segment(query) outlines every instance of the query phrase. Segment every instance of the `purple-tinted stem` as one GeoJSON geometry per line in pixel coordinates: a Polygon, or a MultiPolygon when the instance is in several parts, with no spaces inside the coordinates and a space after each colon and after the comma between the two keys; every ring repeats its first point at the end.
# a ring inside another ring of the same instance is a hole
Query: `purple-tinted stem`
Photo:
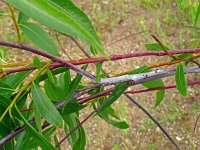
{"type": "MultiPolygon", "coordinates": [[[[106,96],[110,94],[114,89],[115,88],[111,88],[109,89],[108,89],[102,92],[95,94],[92,95],[87,97],[81,98],[78,99],[79,104],[83,104],[95,98],[101,97],[102,96],[106,96]]],[[[153,91],[158,90],[167,89],[165,90],[169,89],[176,88],[176,85],[169,85],[171,86],[166,86],[154,88],[151,88],[139,90],[132,90],[124,92],[126,94],[132,94],[141,93],[153,91]]],[[[188,82],[188,84],[186,85],[190,86],[199,85],[200,83],[200,81],[196,81],[192,82],[188,82]]]]}
{"type": "Polygon", "coordinates": [[[8,47],[11,47],[20,49],[28,51],[36,54],[47,58],[53,61],[53,62],[57,62],[63,65],[64,66],[68,67],[74,71],[82,75],[87,77],[88,78],[93,82],[96,83],[96,79],[92,74],[77,67],[69,62],[67,62],[63,60],[62,59],[51,55],[43,51],[41,51],[31,47],[23,45],[21,45],[14,43],[2,41],[0,41],[0,45],[8,47]]]}
{"type": "MultiPolygon", "coordinates": [[[[166,52],[162,51],[145,51],[141,52],[131,53],[126,54],[116,55],[112,55],[109,57],[111,61],[114,61],[122,59],[126,59],[135,57],[152,56],[163,56],[167,55],[166,52]]],[[[66,62],[62,60],[62,62],[69,63],[73,65],[79,65],[93,63],[108,61],[106,58],[102,57],[98,57],[96,58],[91,58],[83,59],[76,61],[70,61],[66,62]]],[[[172,54],[176,54],[193,53],[200,53],[200,48],[197,48],[193,49],[188,49],[174,50],[170,50],[171,55],[172,54]]],[[[20,72],[22,71],[33,70],[37,68],[33,66],[32,67],[28,66],[30,67],[23,67],[15,69],[9,69],[7,70],[8,74],[14,73],[16,72],[20,72]]],[[[54,64],[50,65],[50,69],[55,69],[60,67],[67,66],[64,64],[59,62],[59,64],[54,64]]],[[[1,42],[0,40],[0,44],[1,46],[1,42]]]]}

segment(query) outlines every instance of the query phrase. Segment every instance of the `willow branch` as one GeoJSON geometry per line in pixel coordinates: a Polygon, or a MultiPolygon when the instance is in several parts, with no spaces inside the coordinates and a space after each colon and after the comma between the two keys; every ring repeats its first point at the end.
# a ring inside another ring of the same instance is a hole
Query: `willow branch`
{"type": "MultiPolygon", "coordinates": [[[[126,59],[135,57],[152,56],[163,56],[167,55],[167,53],[163,51],[143,51],[145,52],[140,52],[132,53],[117,55],[112,55],[109,57],[111,61],[114,61],[122,59],[126,59]]],[[[70,63],[74,65],[80,65],[93,63],[109,61],[106,58],[102,57],[97,57],[95,58],[88,58],[77,60],[68,61],[65,63],[70,63]]],[[[33,70],[37,68],[34,66],[28,66],[26,67],[22,67],[14,69],[9,69],[4,72],[0,72],[0,74],[4,74],[4,76],[10,74],[18,72],[20,72],[24,71],[33,70]]],[[[200,48],[196,48],[194,49],[190,49],[172,50],[169,52],[172,54],[176,54],[193,53],[200,53],[200,48]]],[[[50,69],[54,69],[65,66],[65,64],[61,63],[57,63],[59,64],[54,64],[50,65],[50,69]]],[[[153,65],[153,67],[155,67],[163,65],[167,65],[170,63],[166,62],[168,63],[165,63],[157,65],[153,65]]],[[[176,61],[169,64],[172,64],[177,63],[181,61],[180,59],[179,61],[176,61]]],[[[1,42],[0,40],[0,44],[1,46],[1,42]]],[[[196,58],[195,56],[194,60],[196,58]]]]}
{"type": "Polygon", "coordinates": [[[67,62],[63,60],[62,59],[51,55],[43,51],[38,50],[34,48],[28,46],[16,44],[14,43],[2,41],[0,41],[0,45],[8,47],[11,47],[20,49],[31,52],[36,54],[47,58],[53,61],[53,62],[57,62],[62,64],[63,66],[68,67],[74,71],[88,78],[93,82],[96,83],[96,79],[92,74],[77,67],[69,62],[67,62]]]}
{"type": "MultiPolygon", "coordinates": [[[[124,75],[116,77],[108,78],[101,78],[100,80],[100,84],[108,84],[110,85],[119,83],[123,82],[132,81],[134,85],[137,84],[142,83],[153,80],[158,79],[175,75],[176,71],[176,69],[161,69],[153,71],[150,72],[137,74],[129,75],[124,75]]],[[[189,68],[184,68],[184,72],[185,74],[194,73],[198,73],[200,72],[200,68],[198,67],[187,67],[189,68]]]]}

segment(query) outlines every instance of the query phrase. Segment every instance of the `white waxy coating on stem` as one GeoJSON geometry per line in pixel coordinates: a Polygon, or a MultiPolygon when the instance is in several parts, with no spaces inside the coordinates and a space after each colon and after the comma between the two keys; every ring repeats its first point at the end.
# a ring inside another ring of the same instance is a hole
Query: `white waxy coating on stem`
{"type": "MultiPolygon", "coordinates": [[[[176,71],[176,69],[161,69],[159,70],[152,71],[150,72],[137,74],[129,75],[123,75],[118,77],[106,78],[101,78],[100,80],[100,84],[115,84],[128,81],[133,81],[135,85],[136,84],[137,84],[153,80],[157,79],[171,76],[175,75],[176,71]]],[[[185,68],[184,71],[185,74],[192,73],[196,73],[200,72],[200,68],[198,67],[188,67],[190,68],[185,68]]]]}

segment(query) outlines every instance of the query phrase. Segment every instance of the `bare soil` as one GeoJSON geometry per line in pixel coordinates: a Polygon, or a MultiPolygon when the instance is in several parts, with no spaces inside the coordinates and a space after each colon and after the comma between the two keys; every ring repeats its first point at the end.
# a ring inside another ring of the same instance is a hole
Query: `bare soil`
{"type": "MultiPolygon", "coordinates": [[[[150,38],[150,34],[154,34],[164,41],[171,42],[170,46],[177,49],[182,47],[187,48],[187,42],[183,42],[191,38],[189,32],[184,31],[183,41],[180,41],[179,27],[174,27],[164,23],[159,26],[158,27],[157,20],[164,21],[166,14],[166,12],[170,10],[175,17],[176,13],[176,3],[166,4],[166,8],[159,6],[156,9],[152,8],[146,8],[141,5],[139,1],[131,0],[118,1],[116,0],[87,0],[83,1],[75,1],[90,17],[96,29],[104,44],[108,54],[122,54],[126,53],[144,51],[145,49],[144,45],[147,43],[152,43],[154,40],[150,38]],[[138,33],[145,30],[149,30],[150,32],[138,33]],[[133,35],[121,40],[120,39],[129,35],[133,35]],[[163,32],[166,38],[161,34],[163,32]]],[[[84,126],[87,136],[87,143],[86,150],[119,150],[145,150],[147,149],[152,150],[163,149],[170,150],[175,148],[167,139],[157,126],[139,109],[123,96],[113,105],[120,118],[127,121],[130,126],[130,128],[126,130],[121,130],[113,127],[98,117],[91,118],[84,126]]],[[[130,95],[151,113],[163,126],[182,149],[190,150],[191,149],[200,149],[200,134],[200,123],[197,127],[196,132],[193,130],[196,119],[198,115],[200,106],[199,101],[200,96],[198,90],[199,86],[194,87],[189,87],[189,94],[187,97],[183,97],[178,93],[176,89],[166,91],[165,98],[163,102],[158,108],[154,109],[155,101],[155,92],[152,92],[130,95]]],[[[163,62],[170,59],[166,57],[141,57],[104,63],[103,68],[112,75],[129,71],[144,65],[149,65],[163,62]]],[[[74,43],[69,38],[63,38],[62,42],[66,51],[72,59],[78,59],[86,57],[74,43]]],[[[7,31],[11,25],[10,21],[2,21],[1,24],[0,34],[1,32],[1,39],[5,34],[9,37],[8,40],[12,40],[11,35],[14,36],[13,32],[7,31]],[[9,22],[9,27],[4,24],[9,22]]],[[[30,55],[26,53],[20,54],[20,58],[14,54],[10,55],[17,61],[25,61],[30,60],[30,55]]],[[[167,86],[176,83],[173,77],[164,80],[167,86]]],[[[200,75],[191,75],[187,77],[191,81],[197,80],[200,75]]],[[[84,111],[81,118],[89,114],[92,109],[88,108],[87,111],[84,111]]],[[[62,149],[71,149],[66,142],[62,145],[62,149]]],[[[58,131],[60,135],[60,139],[64,136],[62,131],[58,131]]],[[[90,65],[89,68],[92,72],[94,69],[94,65],[90,65]]],[[[85,49],[89,52],[87,46],[80,42],[85,49]]],[[[140,86],[135,87],[131,87],[131,89],[143,88],[140,86]]],[[[62,58],[69,59],[64,53],[62,58]]],[[[14,53],[10,51],[9,53],[14,53]]]]}

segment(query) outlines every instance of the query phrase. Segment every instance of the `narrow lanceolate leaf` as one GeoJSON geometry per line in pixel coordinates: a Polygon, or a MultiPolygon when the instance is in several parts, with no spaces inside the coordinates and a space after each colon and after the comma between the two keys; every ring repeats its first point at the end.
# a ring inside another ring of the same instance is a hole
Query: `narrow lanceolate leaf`
{"type": "Polygon", "coordinates": [[[98,50],[106,56],[105,51],[99,40],[98,40],[96,35],[94,35],[94,31],[91,27],[91,25],[88,18],[86,20],[86,16],[72,4],[70,0],[66,1],[56,0],[29,0],[31,1],[25,0],[7,0],[7,2],[8,2],[23,12],[28,16],[41,23],[57,31],[70,35],[74,37],[77,37],[88,43],[96,49],[98,50]]]}
{"type": "MultiPolygon", "coordinates": [[[[105,109],[105,110],[98,114],[100,117],[108,123],[114,126],[115,127],[122,129],[126,129],[129,128],[129,125],[124,121],[119,118],[115,113],[114,109],[110,106],[105,109]]],[[[101,102],[100,100],[99,102],[101,105],[104,100],[102,99],[105,99],[106,98],[102,98],[101,102]]]]}
{"type": "Polygon", "coordinates": [[[149,71],[149,68],[147,66],[143,66],[141,67],[140,67],[136,69],[135,69],[128,74],[137,74],[147,72],[149,71]]]}
{"type": "Polygon", "coordinates": [[[22,119],[24,121],[25,125],[30,133],[33,139],[34,138],[37,142],[42,148],[43,149],[47,149],[56,150],[56,148],[51,145],[51,143],[42,135],[33,128],[24,117],[20,112],[17,107],[15,107],[19,115],[22,119]]]}
{"type": "Polygon", "coordinates": [[[184,96],[187,96],[187,86],[186,77],[184,73],[183,65],[180,63],[177,68],[176,73],[175,79],[176,81],[176,87],[177,89],[180,93],[181,94],[184,96]]]}
{"type": "Polygon", "coordinates": [[[109,102],[105,104],[102,109],[101,108],[99,112],[98,110],[98,113],[102,112],[104,110],[115,102],[124,92],[128,87],[127,83],[121,83],[117,85],[116,86],[114,90],[110,95],[107,100],[109,102]]]}
{"type": "MultiPolygon", "coordinates": [[[[153,80],[148,82],[143,83],[143,87],[144,86],[147,88],[152,88],[163,87],[164,85],[163,81],[160,79],[155,79],[157,80],[153,80]]],[[[156,106],[160,105],[164,98],[165,90],[161,89],[163,90],[158,90],[156,94],[156,102],[155,107],[158,107],[156,106]]]]}
{"type": "Polygon", "coordinates": [[[31,88],[33,101],[35,106],[37,110],[41,116],[42,118],[43,116],[45,120],[54,126],[59,127],[61,127],[63,123],[62,117],[61,116],[58,111],[53,104],[46,94],[40,89],[39,85],[38,85],[34,83],[33,83],[31,88]]]}
{"type": "Polygon", "coordinates": [[[79,137],[77,141],[73,146],[73,150],[84,150],[85,149],[86,141],[86,137],[85,132],[82,126],[81,128],[80,126],[79,131],[79,137]]]}
{"type": "Polygon", "coordinates": [[[62,150],[61,149],[58,138],[56,135],[54,135],[54,139],[55,145],[59,145],[57,147],[58,150],[62,150]]]}
{"type": "Polygon", "coordinates": [[[44,88],[47,95],[52,101],[56,101],[57,102],[64,99],[66,97],[65,92],[62,87],[55,83],[56,84],[51,84],[53,83],[48,80],[50,79],[46,79],[45,81],[44,88]]]}
{"type": "Polygon", "coordinates": [[[54,43],[53,39],[51,38],[49,34],[40,27],[35,24],[27,22],[21,22],[23,23],[19,24],[20,27],[27,37],[32,41],[34,45],[40,49],[49,53],[55,56],[59,56],[59,53],[57,48],[54,43]]]}
{"type": "MultiPolygon", "coordinates": [[[[67,90],[67,101],[65,102],[65,106],[62,108],[64,109],[69,100],[71,101],[72,99],[73,101],[72,97],[75,92],[75,91],[80,83],[83,76],[81,74],[77,74],[75,78],[72,82],[70,81],[71,82],[70,87],[68,92],[67,90]]],[[[85,65],[81,67],[81,69],[86,70],[87,66],[88,65],[85,65]]]]}
{"type": "MultiPolygon", "coordinates": [[[[88,17],[86,14],[73,4],[71,0],[64,1],[62,0],[51,0],[53,4],[57,5],[57,6],[68,14],[70,14],[73,18],[74,19],[86,29],[94,36],[96,40],[100,43],[100,41],[93,26],[88,17]]],[[[94,55],[98,53],[96,52],[94,52],[91,50],[91,51],[94,55]]],[[[94,50],[96,51],[96,49],[94,50]]]]}
{"type": "Polygon", "coordinates": [[[195,22],[194,24],[195,26],[197,22],[200,15],[200,1],[199,3],[196,14],[195,18],[195,22]]]}
{"type": "Polygon", "coordinates": [[[38,57],[36,56],[35,55],[33,62],[34,66],[38,69],[41,69],[41,63],[38,57]]]}
{"type": "Polygon", "coordinates": [[[25,72],[14,73],[16,74],[11,74],[7,76],[0,80],[3,82],[10,86],[10,87],[15,88],[21,84],[21,83],[24,79],[25,78],[33,71],[23,71],[25,72]]]}
{"type": "Polygon", "coordinates": [[[59,81],[58,79],[59,83],[60,86],[61,84],[62,89],[66,92],[64,93],[68,93],[68,91],[69,91],[71,87],[70,84],[71,86],[71,81],[70,70],[68,69],[65,73],[61,73],[59,77],[59,81]]]}
{"type": "Polygon", "coordinates": [[[6,96],[8,93],[10,95],[13,91],[14,93],[14,89],[10,86],[7,84],[3,82],[0,82],[0,95],[2,95],[6,96]]]}
{"type": "Polygon", "coordinates": [[[18,16],[18,23],[23,23],[28,21],[29,17],[27,16],[22,12],[20,12],[18,16]]]}
{"type": "Polygon", "coordinates": [[[156,94],[156,102],[155,107],[159,106],[163,100],[164,99],[165,91],[166,90],[158,90],[156,94]]]}
{"type": "Polygon", "coordinates": [[[102,67],[103,63],[101,62],[97,63],[96,64],[96,81],[99,82],[100,74],[102,67]]]}
{"type": "Polygon", "coordinates": [[[67,103],[62,113],[62,115],[67,115],[77,112],[86,107],[86,105],[81,105],[77,103],[73,103],[75,102],[71,103],[67,103]]]}
{"type": "MultiPolygon", "coordinates": [[[[77,113],[73,113],[69,115],[62,115],[64,120],[65,120],[65,131],[66,135],[68,133],[73,129],[80,123],[78,117],[77,113]]],[[[77,141],[80,135],[79,134],[79,130],[77,130],[69,136],[68,140],[70,144],[70,145],[74,145],[77,141]]]]}
{"type": "Polygon", "coordinates": [[[39,132],[42,133],[42,131],[41,118],[39,112],[37,110],[35,105],[33,105],[34,116],[36,125],[39,132]]]}

